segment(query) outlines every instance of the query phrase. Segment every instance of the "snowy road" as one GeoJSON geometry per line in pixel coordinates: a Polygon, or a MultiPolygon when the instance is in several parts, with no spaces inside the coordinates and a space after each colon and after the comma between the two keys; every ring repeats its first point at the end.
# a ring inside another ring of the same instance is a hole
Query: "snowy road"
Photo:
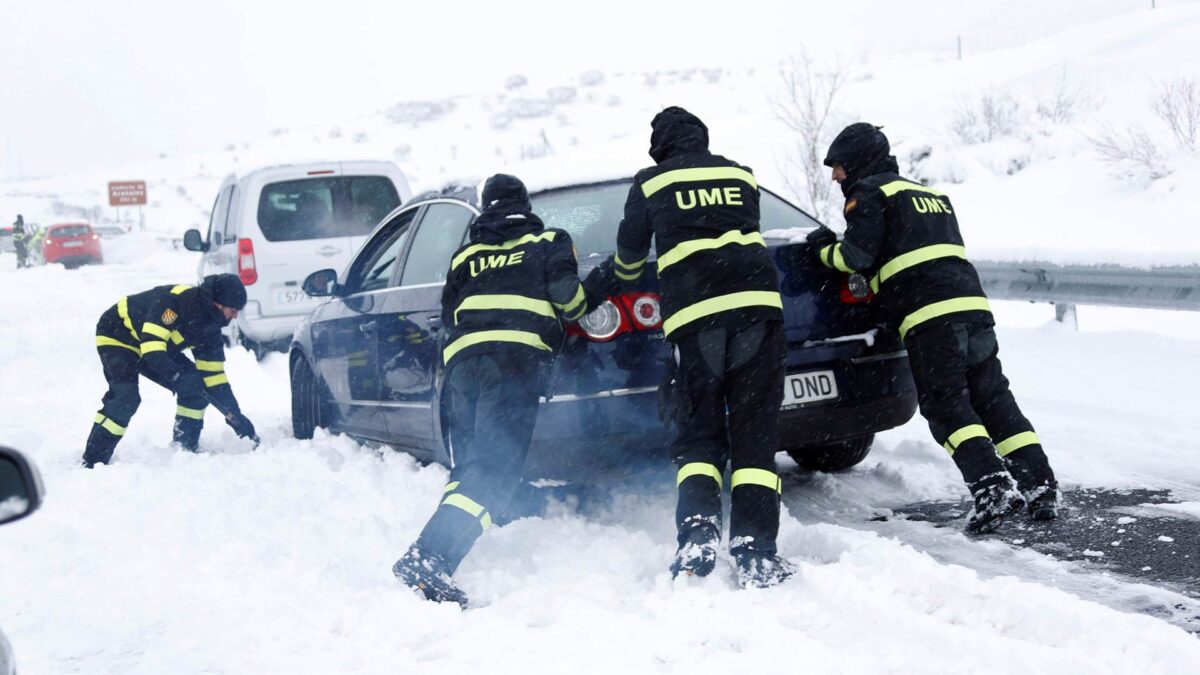
{"type": "MultiPolygon", "coordinates": [[[[389,566],[420,529],[446,479],[442,467],[422,467],[403,454],[372,451],[342,437],[290,439],[285,362],[276,356],[260,364],[243,351],[229,352],[231,382],[265,443],[254,453],[210,412],[201,455],[173,454],[167,447],[174,404],[168,394],[146,383],[140,410],[112,465],[89,473],[75,466],[104,385],[91,340],[97,316],[120,295],[160,283],[190,281],[192,257],[172,251],[134,265],[15,272],[10,254],[0,255],[0,285],[8,290],[0,332],[0,442],[23,449],[40,463],[48,488],[46,505],[36,516],[0,530],[0,624],[15,648],[23,673],[609,672],[699,673],[766,669],[785,672],[1186,673],[1200,669],[1200,643],[1186,631],[1198,603],[1184,594],[1110,572],[1095,562],[1057,559],[1011,536],[972,541],[952,528],[894,514],[917,502],[956,502],[963,494],[952,465],[919,420],[881,436],[869,460],[841,476],[787,472],[780,551],[801,566],[801,578],[773,591],[739,591],[726,573],[701,581],[672,581],[665,569],[672,552],[672,485],[666,472],[589,499],[556,501],[541,515],[491,530],[460,570],[461,585],[484,607],[466,612],[422,602],[396,586],[389,566]]],[[[1170,514],[1174,528],[1200,522],[1200,472],[1195,384],[1200,378],[1200,317],[1081,310],[1081,332],[1048,323],[1050,308],[1001,305],[1001,358],[1063,481],[1075,489],[1165,489],[1183,507],[1076,511],[1081,518],[1105,518],[1096,541],[1173,544],[1186,557],[1186,537],[1148,531],[1155,515],[1170,514]]]]}

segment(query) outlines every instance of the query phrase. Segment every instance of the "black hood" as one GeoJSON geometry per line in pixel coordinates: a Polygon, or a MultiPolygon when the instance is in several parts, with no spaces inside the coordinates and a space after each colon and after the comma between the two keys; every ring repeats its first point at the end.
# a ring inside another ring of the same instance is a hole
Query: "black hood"
{"type": "Polygon", "coordinates": [[[882,173],[898,173],[898,164],[894,156],[890,156],[890,145],[886,136],[882,133],[881,128],[865,122],[859,122],[846,127],[832,142],[824,162],[825,166],[841,165],[847,175],[841,184],[842,192],[847,195],[862,178],[882,173]]]}
{"type": "Polygon", "coordinates": [[[498,244],[530,233],[539,232],[545,228],[542,221],[533,213],[527,190],[523,183],[516,177],[504,174],[496,174],[486,181],[481,194],[482,213],[470,225],[470,238],[472,242],[498,244]]]}
{"type": "Polygon", "coordinates": [[[675,154],[684,153],[708,152],[709,139],[707,128],[699,118],[682,108],[673,106],[663,110],[654,117],[651,123],[652,129],[650,155],[656,163],[660,163],[675,154]]]}

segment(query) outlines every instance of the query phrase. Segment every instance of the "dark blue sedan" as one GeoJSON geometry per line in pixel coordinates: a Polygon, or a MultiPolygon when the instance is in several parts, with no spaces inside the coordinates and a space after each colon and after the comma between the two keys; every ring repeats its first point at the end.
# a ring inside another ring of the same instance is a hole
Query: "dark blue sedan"
{"type": "MultiPolygon", "coordinates": [[[[470,221],[478,212],[471,189],[421,195],[393,212],[378,226],[341,276],[331,269],[312,274],[304,285],[309,294],[330,296],[297,328],[290,351],[293,427],[296,438],[311,438],[316,426],[393,446],[426,461],[450,464],[454,439],[447,438],[442,392],[440,296],[452,253],[464,243],[470,221]]],[[[770,191],[762,190],[761,225],[780,274],[788,349],[781,448],[805,468],[832,471],[851,467],[868,455],[875,433],[905,423],[917,409],[908,360],[894,332],[878,324],[865,283],[817,265],[806,244],[770,238],[770,231],[811,229],[819,223],[770,191]]],[[[638,288],[614,298],[568,329],[539,413],[525,477],[570,480],[629,473],[647,461],[664,462],[673,433],[659,418],[657,390],[670,349],[663,337],[655,274],[644,274],[638,288]]],[[[548,226],[567,230],[575,243],[582,275],[612,253],[630,181],[620,180],[545,189],[532,195],[534,210],[548,226]]]]}

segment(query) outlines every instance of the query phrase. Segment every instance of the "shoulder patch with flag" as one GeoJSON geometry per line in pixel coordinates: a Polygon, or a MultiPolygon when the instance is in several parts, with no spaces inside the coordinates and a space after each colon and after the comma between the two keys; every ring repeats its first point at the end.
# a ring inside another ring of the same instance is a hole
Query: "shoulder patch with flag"
{"type": "Polygon", "coordinates": [[[850,199],[846,204],[844,210],[844,214],[847,214],[854,210],[857,206],[857,199],[850,199]]]}
{"type": "Polygon", "coordinates": [[[161,320],[164,325],[168,326],[172,324],[177,320],[178,316],[172,309],[168,308],[163,312],[161,316],[161,320]]]}

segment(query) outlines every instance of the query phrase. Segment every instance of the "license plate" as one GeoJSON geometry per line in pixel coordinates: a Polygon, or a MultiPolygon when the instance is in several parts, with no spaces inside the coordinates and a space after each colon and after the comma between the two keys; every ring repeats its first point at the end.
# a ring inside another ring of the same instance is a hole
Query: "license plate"
{"type": "Polygon", "coordinates": [[[81,247],[84,243],[80,241],[69,241],[63,243],[63,248],[68,248],[81,247]]]}
{"type": "Polygon", "coordinates": [[[783,406],[788,407],[826,400],[837,399],[839,395],[836,381],[833,371],[826,370],[790,375],[785,377],[783,406]]]}
{"type": "Polygon", "coordinates": [[[309,302],[316,299],[311,297],[300,288],[287,288],[276,292],[277,304],[293,304],[309,302]]]}

